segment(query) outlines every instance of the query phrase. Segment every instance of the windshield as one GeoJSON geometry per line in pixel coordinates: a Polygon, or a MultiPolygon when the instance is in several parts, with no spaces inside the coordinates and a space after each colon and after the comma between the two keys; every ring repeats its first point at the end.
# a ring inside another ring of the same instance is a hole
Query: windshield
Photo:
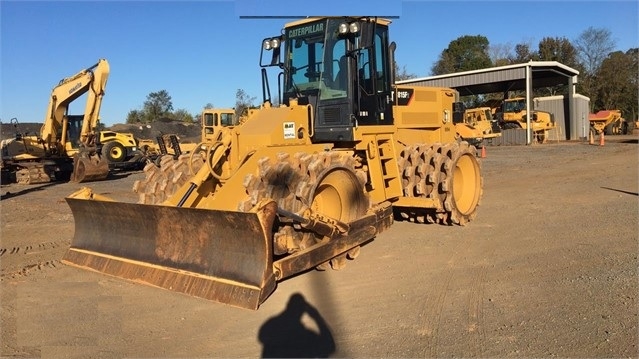
{"type": "Polygon", "coordinates": [[[488,109],[484,110],[484,112],[485,116],[488,121],[493,121],[492,114],[490,109],[488,109]]]}
{"type": "Polygon", "coordinates": [[[348,61],[346,55],[346,39],[339,36],[337,32],[337,28],[340,22],[338,19],[329,19],[305,24],[287,29],[287,49],[286,60],[289,73],[285,81],[286,92],[320,91],[320,98],[333,98],[346,97],[348,82],[348,61]]]}
{"type": "Polygon", "coordinates": [[[504,102],[504,112],[518,112],[524,109],[525,108],[525,104],[524,100],[515,100],[513,101],[508,101],[504,102]]]}

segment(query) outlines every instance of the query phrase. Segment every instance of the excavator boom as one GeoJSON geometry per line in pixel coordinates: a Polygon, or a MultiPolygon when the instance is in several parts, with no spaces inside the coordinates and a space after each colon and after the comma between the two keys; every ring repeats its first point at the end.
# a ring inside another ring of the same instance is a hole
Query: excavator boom
{"type": "Polygon", "coordinates": [[[3,145],[3,167],[14,173],[18,183],[31,184],[48,182],[52,180],[66,180],[71,179],[77,182],[82,182],[105,179],[109,174],[108,164],[96,150],[96,131],[99,121],[99,114],[110,69],[107,60],[101,58],[96,64],[80,71],[74,75],[63,79],[52,89],[43,124],[39,136],[22,136],[13,142],[22,142],[23,146],[15,146],[3,145]],[[68,113],[70,104],[85,93],[87,98],[84,115],[72,115],[68,113]]]}

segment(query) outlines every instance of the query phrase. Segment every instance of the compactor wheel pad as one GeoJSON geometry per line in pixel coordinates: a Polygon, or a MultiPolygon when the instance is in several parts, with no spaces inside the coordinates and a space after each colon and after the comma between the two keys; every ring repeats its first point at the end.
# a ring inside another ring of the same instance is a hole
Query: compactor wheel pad
{"type": "Polygon", "coordinates": [[[204,157],[199,153],[192,156],[189,154],[181,154],[176,161],[171,155],[165,155],[161,157],[159,167],[151,162],[144,167],[145,179],[135,181],[133,188],[134,192],[139,193],[139,198],[138,203],[145,204],[160,204],[170,197],[192,176],[199,170],[204,163],[204,157]]]}
{"type": "Polygon", "coordinates": [[[481,176],[480,165],[475,156],[476,148],[464,141],[445,144],[407,146],[402,152],[398,162],[400,169],[405,196],[438,199],[442,206],[431,210],[421,209],[401,208],[399,214],[402,219],[420,223],[438,223],[447,225],[454,224],[463,225],[474,218],[482,195],[483,180],[481,176]]]}
{"type": "MultiPolygon", "coordinates": [[[[369,207],[369,196],[364,193],[363,186],[366,179],[365,173],[358,169],[358,164],[353,157],[333,151],[310,154],[300,152],[293,155],[281,153],[275,158],[263,158],[258,161],[258,169],[255,174],[248,175],[244,183],[248,197],[239,203],[239,210],[248,211],[262,199],[269,198],[277,202],[279,207],[294,213],[301,212],[307,207],[345,222],[349,222],[363,216],[369,207]]],[[[297,252],[315,244],[323,239],[296,226],[282,218],[274,236],[275,255],[284,255],[297,252]]],[[[330,265],[333,269],[339,269],[344,266],[347,258],[354,259],[359,253],[359,246],[348,252],[338,256],[317,268],[324,269],[330,265]]]]}

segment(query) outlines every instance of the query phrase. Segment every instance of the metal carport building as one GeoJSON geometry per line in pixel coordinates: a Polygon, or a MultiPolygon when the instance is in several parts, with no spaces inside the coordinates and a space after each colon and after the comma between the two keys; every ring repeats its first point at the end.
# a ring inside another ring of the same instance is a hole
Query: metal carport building
{"type": "MultiPolygon", "coordinates": [[[[504,93],[504,98],[508,98],[509,91],[525,91],[527,112],[531,113],[533,103],[531,95],[533,89],[561,85],[566,85],[567,91],[567,107],[564,112],[569,115],[564,123],[558,123],[566,139],[578,139],[578,129],[576,124],[575,103],[574,95],[577,81],[578,71],[556,61],[531,61],[526,63],[502,66],[470,71],[428,77],[397,81],[398,85],[404,84],[418,86],[450,87],[456,89],[461,96],[476,95],[491,93],[504,93]]],[[[531,135],[528,131],[526,143],[531,144],[531,135]]]]}

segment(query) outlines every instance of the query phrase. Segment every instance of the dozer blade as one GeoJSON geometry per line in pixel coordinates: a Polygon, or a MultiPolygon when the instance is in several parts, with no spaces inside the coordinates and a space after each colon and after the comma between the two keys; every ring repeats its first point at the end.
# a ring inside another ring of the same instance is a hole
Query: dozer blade
{"type": "Polygon", "coordinates": [[[75,219],[75,233],[70,247],[63,259],[64,263],[75,266],[235,306],[255,310],[276,287],[273,269],[271,231],[277,208],[276,202],[268,202],[257,211],[249,213],[126,203],[73,198],[66,198],[75,219]]]}
{"type": "Polygon", "coordinates": [[[87,157],[83,157],[76,155],[74,158],[74,163],[72,176],[71,180],[78,183],[85,182],[102,180],[106,179],[109,173],[109,168],[108,163],[105,159],[98,160],[94,158],[87,157]]]}

